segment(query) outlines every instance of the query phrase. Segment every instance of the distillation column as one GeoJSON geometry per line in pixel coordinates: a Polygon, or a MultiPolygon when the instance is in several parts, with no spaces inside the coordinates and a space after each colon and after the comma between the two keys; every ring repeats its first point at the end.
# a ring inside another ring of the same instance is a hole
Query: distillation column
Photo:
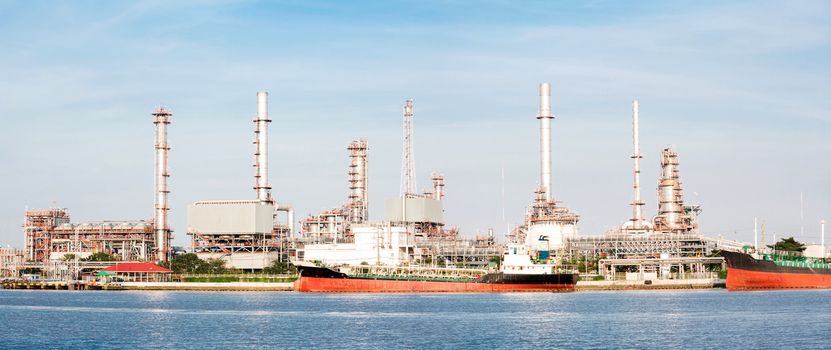
{"type": "Polygon", "coordinates": [[[155,151],[155,210],[154,217],[155,235],[156,261],[161,262],[166,262],[168,258],[170,235],[170,230],[167,216],[169,209],[168,197],[170,192],[168,186],[169,171],[168,166],[168,155],[170,148],[167,141],[167,127],[171,121],[172,113],[164,107],[159,107],[153,114],[156,134],[155,151]]]}
{"type": "Polygon", "coordinates": [[[255,146],[255,189],[258,200],[264,203],[273,204],[274,202],[270,192],[271,188],[268,184],[268,158],[267,154],[268,144],[268,125],[271,121],[268,116],[268,92],[257,92],[257,113],[254,121],[255,125],[255,138],[254,142],[255,146]]]}
{"type": "Polygon", "coordinates": [[[349,177],[350,194],[349,199],[350,221],[353,223],[359,223],[368,220],[368,142],[362,139],[352,141],[348,147],[350,162],[348,173],[349,177]]]}
{"type": "Polygon", "coordinates": [[[550,83],[542,83],[539,87],[539,92],[540,102],[538,119],[540,120],[540,135],[541,139],[540,144],[540,185],[546,201],[552,201],[551,174],[551,121],[553,118],[550,101],[551,96],[550,83]]]}
{"type": "Polygon", "coordinates": [[[661,177],[658,182],[658,214],[654,221],[656,230],[667,231],[677,231],[684,229],[683,216],[684,215],[683,202],[681,196],[681,186],[678,174],[678,156],[676,152],[670,148],[666,148],[662,150],[661,159],[661,177]]]}

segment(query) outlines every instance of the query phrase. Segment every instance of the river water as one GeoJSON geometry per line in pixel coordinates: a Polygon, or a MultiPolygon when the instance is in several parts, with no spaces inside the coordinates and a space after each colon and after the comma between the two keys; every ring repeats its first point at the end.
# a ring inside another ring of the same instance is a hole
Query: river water
{"type": "Polygon", "coordinates": [[[743,349],[792,348],[831,349],[831,291],[728,292],[723,290],[687,291],[656,291],[502,294],[319,294],[234,292],[33,291],[23,290],[0,290],[0,349],[40,348],[258,348],[463,349],[489,349],[616,348],[649,349],[685,348],[692,349],[732,348],[743,349]]]}

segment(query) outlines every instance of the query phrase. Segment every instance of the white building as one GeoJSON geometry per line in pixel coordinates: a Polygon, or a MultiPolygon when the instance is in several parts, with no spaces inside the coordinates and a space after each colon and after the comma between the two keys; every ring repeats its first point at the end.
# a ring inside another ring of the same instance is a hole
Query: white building
{"type": "Polygon", "coordinates": [[[364,264],[373,265],[399,266],[408,264],[412,259],[415,244],[413,232],[406,227],[377,223],[375,224],[356,224],[351,227],[354,237],[354,243],[340,243],[336,242],[323,244],[307,244],[304,248],[304,260],[311,262],[317,261],[329,265],[360,265],[364,264]]]}
{"type": "Polygon", "coordinates": [[[803,253],[804,256],[819,258],[828,257],[829,253],[828,245],[825,247],[825,251],[823,255],[823,246],[816,244],[805,245],[806,249],[803,253]]]}

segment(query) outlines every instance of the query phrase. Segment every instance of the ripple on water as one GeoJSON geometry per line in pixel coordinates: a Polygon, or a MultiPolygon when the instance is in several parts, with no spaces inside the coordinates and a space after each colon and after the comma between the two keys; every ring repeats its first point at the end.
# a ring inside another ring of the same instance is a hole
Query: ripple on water
{"type": "Polygon", "coordinates": [[[405,348],[694,348],[735,347],[763,349],[777,347],[772,335],[781,331],[780,326],[787,323],[790,347],[821,348],[830,340],[825,326],[831,322],[831,291],[795,291],[752,293],[727,293],[722,291],[686,292],[586,293],[545,294],[541,293],[493,294],[392,294],[202,293],[0,291],[0,348],[73,347],[147,348],[364,348],[368,349],[405,348]]]}

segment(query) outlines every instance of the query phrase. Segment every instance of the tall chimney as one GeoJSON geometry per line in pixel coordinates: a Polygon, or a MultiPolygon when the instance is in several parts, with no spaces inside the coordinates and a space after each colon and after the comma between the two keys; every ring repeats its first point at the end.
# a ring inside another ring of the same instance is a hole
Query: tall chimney
{"type": "Polygon", "coordinates": [[[540,135],[541,139],[540,144],[540,184],[544,193],[546,201],[551,201],[552,197],[551,180],[551,121],[553,117],[551,110],[550,98],[551,94],[549,83],[542,83],[539,87],[540,102],[538,119],[540,120],[540,135]]]}
{"type": "Polygon", "coordinates": [[[255,190],[259,201],[265,203],[273,204],[274,200],[271,196],[270,190],[271,188],[268,184],[268,158],[267,154],[268,144],[268,125],[271,121],[268,116],[268,104],[267,100],[268,96],[268,92],[257,92],[257,113],[254,121],[255,125],[255,139],[254,144],[256,145],[255,156],[255,190]]]}
{"type": "Polygon", "coordinates": [[[632,228],[636,230],[642,229],[643,215],[643,211],[642,207],[644,204],[641,199],[640,190],[640,160],[641,158],[639,142],[639,100],[634,100],[632,105],[633,111],[633,139],[634,149],[632,157],[634,160],[634,171],[633,169],[634,181],[633,189],[634,191],[634,198],[632,203],[633,209],[633,223],[632,228]]]}
{"type": "Polygon", "coordinates": [[[168,197],[169,193],[168,184],[169,173],[168,164],[168,155],[170,148],[167,142],[167,127],[171,121],[172,113],[164,107],[160,107],[152,114],[154,117],[154,121],[156,137],[155,148],[155,206],[154,221],[155,235],[156,261],[161,262],[166,262],[168,258],[170,234],[170,230],[167,218],[167,213],[169,209],[168,197]]]}

